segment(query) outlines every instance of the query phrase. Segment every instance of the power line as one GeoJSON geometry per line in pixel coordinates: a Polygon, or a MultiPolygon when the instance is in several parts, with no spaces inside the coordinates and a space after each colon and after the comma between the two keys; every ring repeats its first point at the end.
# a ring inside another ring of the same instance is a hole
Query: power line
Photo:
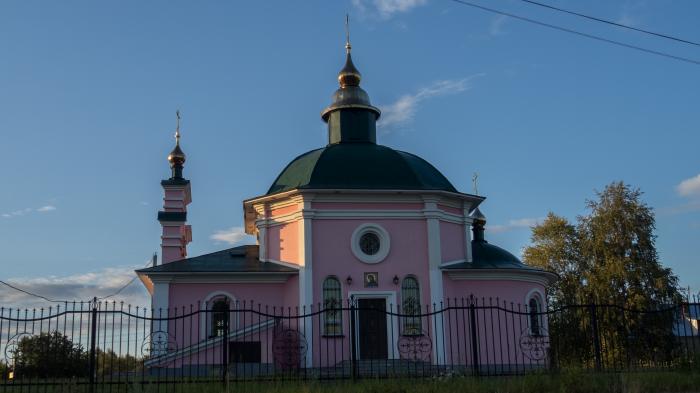
{"type": "Polygon", "coordinates": [[[0,283],[5,285],[10,288],[16,290],[25,294],[39,298],[40,298],[49,302],[60,303],[67,303],[71,301],[61,300],[57,300],[51,299],[42,295],[39,295],[20,288],[19,288],[4,281],[0,280],[0,283]]]}
{"type": "MultiPolygon", "coordinates": [[[[117,295],[122,292],[125,288],[132,284],[138,276],[134,276],[134,277],[121,287],[115,292],[109,295],[102,297],[95,298],[98,300],[104,300],[117,295]]],[[[156,254],[154,254],[152,260],[151,260],[145,264],[144,269],[150,265],[156,266],[156,254]]]]}
{"type": "MultiPolygon", "coordinates": [[[[1,280],[0,279],[0,283],[10,288],[28,295],[36,297],[44,300],[49,302],[58,303],[70,303],[74,301],[62,300],[57,300],[49,298],[45,296],[34,293],[18,287],[1,280]]],[[[103,300],[117,295],[123,291],[127,287],[133,283],[138,276],[135,276],[115,292],[107,296],[102,297],[98,297],[97,300],[103,300]]],[[[153,260],[148,262],[144,267],[147,267],[152,264],[155,265],[155,254],[153,260]]]]}
{"type": "Polygon", "coordinates": [[[498,10],[472,3],[465,0],[450,0],[459,4],[476,8],[489,12],[509,17],[542,26],[592,39],[635,50],[693,64],[700,65],[700,61],[688,58],[637,46],[586,33],[536,20],[529,18],[498,10]]]}
{"type": "Polygon", "coordinates": [[[576,12],[546,4],[530,0],[520,0],[522,1],[531,4],[561,12],[608,24],[611,25],[636,31],[664,38],[697,46],[700,46],[700,43],[695,42],[676,37],[647,30],[623,24],[600,18],[576,12]]]}

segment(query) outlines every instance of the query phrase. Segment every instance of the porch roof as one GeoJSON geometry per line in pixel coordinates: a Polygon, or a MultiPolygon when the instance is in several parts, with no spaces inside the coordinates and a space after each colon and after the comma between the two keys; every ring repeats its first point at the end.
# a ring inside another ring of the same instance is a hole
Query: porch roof
{"type": "Polygon", "coordinates": [[[226,273],[233,272],[256,273],[295,273],[299,270],[276,263],[268,262],[261,262],[258,258],[258,245],[244,245],[194,257],[171,262],[152,267],[136,270],[137,274],[178,273],[226,273]]]}

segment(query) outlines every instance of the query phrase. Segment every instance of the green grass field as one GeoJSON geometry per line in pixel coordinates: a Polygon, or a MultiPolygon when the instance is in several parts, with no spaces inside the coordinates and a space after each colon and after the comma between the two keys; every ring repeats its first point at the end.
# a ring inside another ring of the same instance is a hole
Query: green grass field
{"type": "MultiPolygon", "coordinates": [[[[700,392],[700,372],[659,372],[598,374],[570,371],[555,375],[534,375],[515,377],[484,377],[480,378],[462,377],[408,380],[404,379],[394,380],[363,379],[358,381],[328,382],[309,381],[305,382],[261,382],[231,383],[227,389],[220,384],[208,384],[114,385],[102,385],[96,386],[95,392],[124,392],[145,393],[162,392],[207,393],[236,392],[247,393],[329,393],[333,392],[346,393],[441,393],[455,392],[466,393],[539,393],[550,392],[573,393],[627,393],[700,392]]],[[[60,386],[0,386],[0,392],[88,392],[88,386],[77,386],[68,384],[60,386]]]]}

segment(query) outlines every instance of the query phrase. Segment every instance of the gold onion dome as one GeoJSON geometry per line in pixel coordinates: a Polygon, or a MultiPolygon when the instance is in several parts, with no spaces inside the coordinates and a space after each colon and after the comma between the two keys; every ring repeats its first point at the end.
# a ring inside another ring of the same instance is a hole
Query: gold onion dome
{"type": "Polygon", "coordinates": [[[181,149],[179,143],[179,134],[177,140],[175,147],[170,153],[167,158],[171,166],[177,166],[175,165],[181,166],[185,163],[186,159],[186,155],[181,149]]]}
{"type": "Polygon", "coordinates": [[[344,66],[340,71],[338,75],[338,80],[341,88],[345,88],[349,86],[359,86],[361,79],[361,75],[353,63],[350,52],[351,48],[349,42],[346,46],[347,51],[346,62],[344,66]]]}

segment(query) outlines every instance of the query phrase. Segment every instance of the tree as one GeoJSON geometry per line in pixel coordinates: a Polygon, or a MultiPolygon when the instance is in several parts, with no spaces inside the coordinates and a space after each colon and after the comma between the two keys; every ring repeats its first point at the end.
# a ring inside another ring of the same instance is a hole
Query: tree
{"type": "Polygon", "coordinates": [[[548,291],[549,304],[554,307],[561,305],[572,304],[577,302],[580,291],[584,284],[581,263],[580,247],[577,229],[564,218],[550,212],[545,220],[540,224],[532,228],[532,246],[526,248],[524,252],[524,260],[530,265],[554,272],[558,275],[558,279],[548,291]]]}
{"type": "Polygon", "coordinates": [[[30,378],[34,377],[47,378],[58,378],[83,377],[88,375],[88,355],[82,347],[73,343],[67,336],[56,331],[49,333],[41,333],[37,335],[22,338],[14,351],[14,366],[15,376],[19,378],[30,378]]]}
{"type": "Polygon", "coordinates": [[[663,267],[659,261],[655,246],[655,222],[653,210],[641,200],[642,192],[620,182],[614,182],[605,187],[604,191],[597,193],[598,199],[585,202],[591,213],[577,217],[577,226],[570,223],[564,218],[550,212],[545,221],[532,229],[531,245],[524,250],[524,261],[530,265],[554,272],[561,278],[550,289],[550,298],[554,304],[571,304],[584,299],[613,304],[629,308],[652,309],[679,301],[678,280],[669,268],[663,267]]]}
{"type": "Polygon", "coordinates": [[[662,311],[680,300],[677,277],[660,263],[655,246],[655,220],[652,208],[641,200],[642,191],[620,182],[613,182],[597,193],[597,199],[585,202],[590,213],[578,217],[575,225],[550,212],[545,221],[532,229],[532,245],[526,248],[523,258],[527,264],[557,273],[560,279],[548,290],[550,304],[561,311],[550,320],[550,326],[564,337],[560,344],[567,348],[563,351],[573,359],[592,359],[591,323],[595,317],[599,331],[600,347],[615,360],[635,361],[667,358],[673,351],[672,327],[676,311],[662,311]],[[596,303],[603,305],[596,308],[573,306],[580,303],[587,304],[596,303]]]}

